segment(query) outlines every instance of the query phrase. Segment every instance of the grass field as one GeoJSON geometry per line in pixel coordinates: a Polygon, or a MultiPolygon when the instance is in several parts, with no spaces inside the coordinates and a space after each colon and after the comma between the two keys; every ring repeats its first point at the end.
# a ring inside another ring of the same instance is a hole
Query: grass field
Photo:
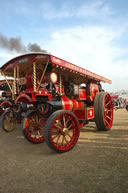
{"type": "Polygon", "coordinates": [[[128,193],[128,112],[125,110],[114,111],[114,121],[112,129],[106,132],[102,132],[96,131],[96,127],[94,123],[90,123],[85,127],[81,131],[80,137],[77,144],[72,151],[62,154],[56,154],[49,149],[45,143],[36,145],[34,145],[25,140],[22,136],[21,128],[18,128],[14,131],[10,133],[6,133],[0,129],[0,193],[128,193]]]}

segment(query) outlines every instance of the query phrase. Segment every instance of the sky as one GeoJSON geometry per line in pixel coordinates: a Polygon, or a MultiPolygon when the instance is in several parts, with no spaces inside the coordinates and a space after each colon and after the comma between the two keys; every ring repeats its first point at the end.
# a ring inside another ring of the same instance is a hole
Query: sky
{"type": "MultiPolygon", "coordinates": [[[[29,43],[33,44],[37,44],[43,49],[58,57],[98,74],[112,80],[112,84],[102,84],[103,88],[109,92],[123,90],[128,90],[128,10],[128,0],[36,0],[19,0],[21,1],[13,0],[0,0],[0,35],[4,36],[9,39],[12,38],[19,38],[22,44],[26,47],[29,43]]],[[[8,50],[0,45],[0,66],[12,58],[21,54],[20,52],[15,52],[15,50],[8,50]]]]}

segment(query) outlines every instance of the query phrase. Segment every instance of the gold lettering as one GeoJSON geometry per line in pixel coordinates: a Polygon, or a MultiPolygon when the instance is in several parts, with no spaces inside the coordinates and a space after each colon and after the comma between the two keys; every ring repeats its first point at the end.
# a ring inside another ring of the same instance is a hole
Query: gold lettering
{"type": "Polygon", "coordinates": [[[61,64],[61,60],[57,58],[53,57],[53,61],[56,63],[57,63],[61,64]]]}

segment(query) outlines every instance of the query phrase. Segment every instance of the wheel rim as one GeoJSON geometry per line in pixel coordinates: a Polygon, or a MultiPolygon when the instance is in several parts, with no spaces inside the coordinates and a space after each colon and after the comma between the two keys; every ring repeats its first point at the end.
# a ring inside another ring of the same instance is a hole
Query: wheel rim
{"type": "Polygon", "coordinates": [[[14,130],[16,124],[16,120],[15,117],[11,116],[11,112],[7,112],[4,117],[3,120],[3,126],[6,131],[10,131],[14,130]]]}
{"type": "Polygon", "coordinates": [[[44,141],[44,125],[46,121],[46,119],[38,116],[39,115],[35,112],[33,113],[31,113],[27,118],[25,125],[25,134],[26,136],[29,140],[30,141],[34,143],[40,143],[44,141]]]}
{"type": "Polygon", "coordinates": [[[113,117],[113,107],[111,98],[109,94],[106,94],[104,100],[104,121],[107,128],[111,128],[112,127],[113,117]]]}
{"type": "Polygon", "coordinates": [[[65,113],[67,114],[61,114],[54,119],[50,129],[50,138],[53,145],[57,150],[63,151],[67,151],[73,147],[77,141],[77,140],[79,136],[79,125],[75,117],[71,116],[72,115],[65,113]]]}

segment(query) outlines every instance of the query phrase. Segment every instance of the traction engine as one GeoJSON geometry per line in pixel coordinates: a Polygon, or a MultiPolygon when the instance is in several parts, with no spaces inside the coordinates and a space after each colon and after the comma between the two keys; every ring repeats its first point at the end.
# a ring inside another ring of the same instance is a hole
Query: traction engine
{"type": "Polygon", "coordinates": [[[111,83],[111,81],[103,77],[79,67],[75,65],[54,56],[42,53],[29,53],[31,54],[22,55],[15,58],[5,64],[1,67],[1,74],[4,76],[13,77],[13,86],[10,85],[7,79],[6,80],[11,91],[12,103],[8,109],[2,114],[2,128],[7,132],[13,131],[17,124],[22,122],[22,129],[24,137],[30,142],[37,144],[46,141],[47,145],[53,150],[59,153],[62,153],[71,150],[77,142],[79,137],[80,129],[91,121],[94,121],[98,130],[107,131],[112,127],[113,119],[113,110],[112,101],[110,95],[102,89],[101,82],[111,83]]]}

